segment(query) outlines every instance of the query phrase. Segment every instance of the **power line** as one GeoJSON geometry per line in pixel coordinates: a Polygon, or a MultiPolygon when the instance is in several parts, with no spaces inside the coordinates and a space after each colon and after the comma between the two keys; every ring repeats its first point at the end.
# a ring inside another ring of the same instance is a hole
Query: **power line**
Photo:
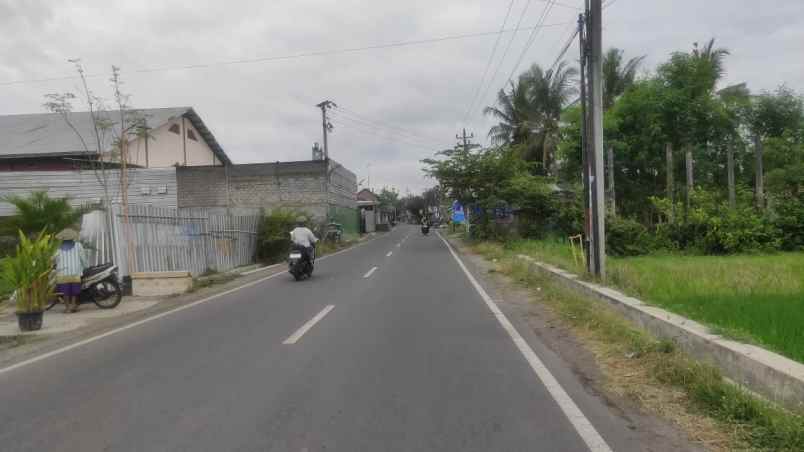
{"type": "MultiPolygon", "coordinates": [[[[510,82],[512,80],[522,61],[535,40],[535,39],[538,34],[537,28],[534,28],[531,33],[523,49],[506,82],[510,82]]],[[[548,1],[536,25],[544,23],[545,19],[549,14],[555,2],[548,1]]]]}
{"type": "MultiPolygon", "coordinates": [[[[556,1],[553,3],[557,6],[561,6],[562,7],[579,11],[583,10],[583,8],[578,6],[570,5],[565,3],[561,3],[556,1]]],[[[550,1],[548,0],[536,0],[545,3],[550,1]]],[[[617,0],[611,0],[613,1],[611,2],[615,1],[617,0]]]]}
{"type": "MultiPolygon", "coordinates": [[[[465,123],[468,116],[476,101],[480,91],[485,81],[485,78],[490,68],[502,35],[503,34],[498,34],[495,42],[479,83],[471,100],[463,116],[462,121],[465,123]]],[[[510,15],[515,0],[511,0],[508,6],[504,19],[500,28],[502,30],[504,29],[510,15]]]]}
{"type": "Polygon", "coordinates": [[[408,146],[413,146],[431,152],[442,147],[427,145],[410,141],[398,136],[387,136],[380,135],[385,131],[355,120],[344,116],[340,116],[339,119],[347,122],[341,124],[345,130],[350,130],[380,138],[385,141],[389,141],[398,144],[408,146]]]}
{"type": "MultiPolygon", "coordinates": [[[[449,35],[438,37],[371,45],[356,47],[314,51],[291,54],[232,60],[226,60],[208,63],[201,63],[195,64],[135,69],[132,73],[151,73],[175,70],[189,70],[231,65],[259,63],[341,54],[400,47],[412,46],[481,37],[499,35],[505,33],[513,33],[513,35],[522,30],[531,30],[535,28],[542,28],[566,25],[568,22],[550,24],[540,24],[535,26],[493,31],[449,35]]],[[[31,83],[38,83],[54,81],[71,80],[79,77],[71,75],[42,78],[16,80],[0,82],[0,86],[6,86],[31,83]]],[[[105,77],[105,74],[86,74],[87,78],[105,77]]]]}
{"type": "Polygon", "coordinates": [[[337,107],[340,113],[359,119],[365,122],[373,124],[377,126],[394,130],[411,137],[425,142],[438,141],[437,139],[418,134],[407,129],[379,120],[369,118],[345,107],[339,106],[341,107],[337,107]]]}
{"type": "Polygon", "coordinates": [[[566,54],[568,50],[575,40],[579,33],[579,28],[575,27],[574,32],[570,36],[563,47],[558,56],[554,61],[549,70],[552,71],[556,67],[566,54]]]}
{"type": "Polygon", "coordinates": [[[428,149],[438,148],[440,146],[433,146],[431,143],[422,141],[406,136],[387,128],[380,127],[367,121],[362,120],[344,115],[340,111],[332,116],[339,120],[346,121],[356,126],[362,127],[365,130],[373,132],[376,134],[384,134],[390,138],[393,138],[399,141],[403,141],[407,144],[413,145],[428,149]]]}
{"type": "Polygon", "coordinates": [[[520,26],[525,17],[532,0],[528,0],[525,5],[515,26],[514,31],[505,48],[500,62],[496,67],[494,72],[482,94],[478,99],[481,101],[486,98],[489,90],[493,84],[501,67],[507,56],[516,35],[516,32],[520,30],[520,26]]]}

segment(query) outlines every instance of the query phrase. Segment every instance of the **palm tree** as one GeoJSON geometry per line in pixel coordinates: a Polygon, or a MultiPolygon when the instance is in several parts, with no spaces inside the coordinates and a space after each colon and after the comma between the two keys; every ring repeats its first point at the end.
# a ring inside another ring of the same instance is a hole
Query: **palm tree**
{"type": "Polygon", "coordinates": [[[510,82],[509,93],[502,89],[497,93],[497,106],[486,106],[482,112],[497,119],[499,123],[490,129],[488,135],[493,145],[500,145],[523,144],[527,139],[527,131],[524,127],[527,120],[528,111],[527,88],[527,81],[520,79],[518,83],[510,82]]]}
{"type": "Polygon", "coordinates": [[[714,48],[715,38],[711,38],[703,47],[699,47],[697,41],[693,45],[693,49],[692,56],[699,61],[706,63],[711,72],[710,81],[711,85],[709,88],[710,90],[714,88],[718,80],[720,80],[725,73],[725,68],[724,61],[726,56],[731,55],[728,49],[719,47],[714,48]]]}
{"type": "Polygon", "coordinates": [[[602,68],[603,94],[603,105],[604,111],[608,111],[613,105],[617,97],[621,95],[634,83],[639,68],[646,56],[635,57],[630,59],[623,65],[623,49],[611,48],[604,54],[602,68]]]}
{"type": "Polygon", "coordinates": [[[536,149],[541,154],[543,172],[550,173],[550,167],[554,161],[554,155],[559,139],[559,124],[562,110],[577,93],[575,85],[578,69],[569,66],[563,60],[556,68],[545,71],[537,64],[532,65],[530,69],[521,76],[529,81],[529,102],[533,111],[529,118],[528,128],[535,139],[536,149]]]}
{"type": "Polygon", "coordinates": [[[15,231],[20,230],[27,235],[33,235],[43,231],[51,233],[56,233],[63,229],[78,224],[86,209],[77,209],[71,206],[66,198],[50,198],[45,191],[32,192],[29,197],[13,196],[7,197],[3,200],[13,205],[16,209],[15,215],[11,217],[8,225],[15,231]]]}
{"type": "MultiPolygon", "coordinates": [[[[634,83],[638,68],[646,56],[633,57],[623,64],[623,49],[610,48],[603,57],[602,70],[603,94],[603,110],[608,111],[614,104],[616,98],[623,94],[634,83]]],[[[607,150],[608,192],[609,204],[612,212],[616,212],[616,202],[614,174],[614,154],[613,145],[608,145],[607,150]]]]}
{"type": "Polygon", "coordinates": [[[542,170],[548,174],[559,139],[559,122],[562,109],[578,91],[574,84],[578,73],[577,69],[568,66],[566,62],[561,62],[555,69],[544,71],[537,63],[520,75],[517,83],[512,83],[510,93],[500,91],[498,95],[498,107],[485,107],[484,113],[498,118],[501,123],[491,128],[489,134],[494,144],[525,144],[524,158],[530,160],[541,160],[542,170]]]}

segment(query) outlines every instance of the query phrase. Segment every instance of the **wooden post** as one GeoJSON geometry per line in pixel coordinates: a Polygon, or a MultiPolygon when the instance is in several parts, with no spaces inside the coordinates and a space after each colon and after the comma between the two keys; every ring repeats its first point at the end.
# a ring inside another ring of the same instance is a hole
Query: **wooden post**
{"type": "Polygon", "coordinates": [[[689,212],[691,200],[691,195],[694,187],[693,170],[693,162],[692,145],[688,144],[685,148],[685,157],[686,179],[685,207],[685,212],[689,212]]]}
{"type": "Polygon", "coordinates": [[[674,182],[674,173],[673,150],[672,143],[667,142],[665,146],[667,172],[666,177],[666,181],[667,199],[671,202],[672,208],[670,214],[669,222],[673,224],[675,215],[674,182]]]}
{"type": "Polygon", "coordinates": [[[736,194],[735,179],[734,156],[734,146],[732,143],[728,143],[727,148],[727,165],[728,193],[729,207],[733,210],[736,206],[736,194]]]}
{"type": "Polygon", "coordinates": [[[758,133],[754,137],[755,155],[756,159],[755,168],[755,181],[756,185],[755,190],[755,200],[757,208],[761,210],[764,209],[764,179],[763,156],[763,146],[761,138],[758,133]]]}
{"type": "Polygon", "coordinates": [[[608,158],[608,167],[609,197],[611,213],[616,215],[616,199],[615,188],[614,165],[614,153],[613,146],[610,144],[607,150],[608,158]]]}

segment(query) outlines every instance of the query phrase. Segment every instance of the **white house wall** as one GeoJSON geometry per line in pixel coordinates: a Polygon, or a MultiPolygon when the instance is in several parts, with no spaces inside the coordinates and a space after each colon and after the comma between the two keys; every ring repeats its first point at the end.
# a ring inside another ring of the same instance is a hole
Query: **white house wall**
{"type": "Polygon", "coordinates": [[[151,131],[151,137],[148,142],[147,159],[146,155],[145,138],[137,138],[129,143],[129,162],[140,167],[155,168],[163,168],[175,166],[198,166],[221,165],[220,161],[216,156],[200,134],[186,118],[178,118],[151,131]],[[185,145],[182,140],[182,135],[187,135],[188,130],[192,130],[198,141],[186,138],[186,163],[185,160],[185,145]],[[169,130],[173,124],[178,124],[182,133],[178,134],[174,133],[169,130]]]}

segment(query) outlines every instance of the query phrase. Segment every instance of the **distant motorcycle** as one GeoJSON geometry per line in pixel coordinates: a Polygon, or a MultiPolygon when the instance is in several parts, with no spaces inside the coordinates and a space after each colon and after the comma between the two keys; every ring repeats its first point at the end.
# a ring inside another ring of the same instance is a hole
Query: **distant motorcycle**
{"type": "MultiPolygon", "coordinates": [[[[111,309],[117,307],[122,299],[122,290],[119,282],[118,273],[118,267],[112,263],[108,263],[90,267],[84,270],[81,280],[81,290],[78,300],[79,305],[82,304],[94,303],[98,308],[105,309],[111,309]]],[[[58,303],[63,301],[61,296],[57,296],[46,309],[49,310],[58,303]]]]}
{"type": "Polygon", "coordinates": [[[423,235],[428,235],[430,227],[429,224],[422,224],[421,227],[421,231],[423,235]]]}
{"type": "Polygon", "coordinates": [[[304,247],[294,244],[289,255],[288,261],[289,271],[294,277],[296,281],[311,277],[314,269],[314,260],[315,248],[311,247],[309,256],[304,247]]]}

